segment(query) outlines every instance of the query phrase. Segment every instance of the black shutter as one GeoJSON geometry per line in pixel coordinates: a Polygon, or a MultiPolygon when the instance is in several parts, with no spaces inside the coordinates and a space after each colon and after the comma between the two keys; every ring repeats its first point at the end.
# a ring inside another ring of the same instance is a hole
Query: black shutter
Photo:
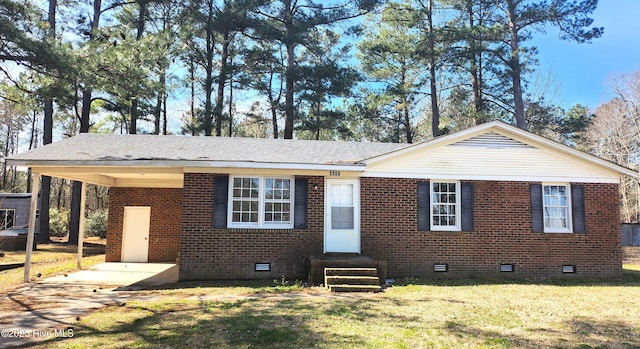
{"type": "Polygon", "coordinates": [[[215,179],[214,207],[214,228],[218,228],[222,229],[227,227],[227,216],[228,194],[229,176],[216,176],[215,179]]]}
{"type": "Polygon", "coordinates": [[[584,187],[580,185],[571,185],[571,200],[572,208],[573,228],[573,232],[582,234],[586,233],[586,222],[584,202],[584,187]]]}
{"type": "Polygon", "coordinates": [[[307,229],[307,202],[308,180],[309,179],[301,177],[299,178],[295,178],[295,186],[294,209],[294,229],[307,229]]]}
{"type": "Polygon", "coordinates": [[[461,227],[462,231],[470,232],[474,230],[474,187],[473,183],[461,183],[461,223],[461,227]]]}
{"type": "Polygon", "coordinates": [[[430,182],[426,181],[426,182],[417,182],[418,190],[418,231],[430,231],[430,182]]]}
{"type": "Polygon", "coordinates": [[[543,203],[542,194],[542,184],[531,184],[530,193],[531,191],[531,213],[532,231],[536,233],[543,233],[544,231],[543,203]]]}

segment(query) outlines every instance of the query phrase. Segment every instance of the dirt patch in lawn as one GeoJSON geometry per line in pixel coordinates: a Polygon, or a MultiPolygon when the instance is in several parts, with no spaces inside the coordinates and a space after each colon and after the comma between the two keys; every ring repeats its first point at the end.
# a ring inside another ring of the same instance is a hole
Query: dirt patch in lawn
{"type": "MultiPolygon", "coordinates": [[[[0,299],[0,308],[5,312],[13,312],[28,311],[55,308],[65,306],[64,303],[52,301],[50,298],[43,299],[39,299],[33,296],[12,293],[5,298],[0,299]]],[[[64,294],[57,295],[61,297],[67,296],[64,294]]]]}

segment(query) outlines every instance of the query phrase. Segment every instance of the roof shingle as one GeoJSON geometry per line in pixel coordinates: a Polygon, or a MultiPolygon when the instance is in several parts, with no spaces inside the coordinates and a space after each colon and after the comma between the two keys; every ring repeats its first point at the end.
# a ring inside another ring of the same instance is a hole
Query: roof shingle
{"type": "Polygon", "coordinates": [[[318,164],[354,164],[365,159],[384,154],[409,146],[409,144],[352,142],[269,139],[245,138],[139,135],[81,134],[26,152],[11,157],[10,161],[20,162],[45,161],[75,162],[82,161],[118,161],[141,160],[248,162],[265,163],[318,164]]]}

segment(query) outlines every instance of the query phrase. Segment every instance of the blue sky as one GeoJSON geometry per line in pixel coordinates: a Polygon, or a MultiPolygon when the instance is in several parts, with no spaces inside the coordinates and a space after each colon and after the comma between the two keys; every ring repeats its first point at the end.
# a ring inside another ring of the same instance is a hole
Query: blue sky
{"type": "Polygon", "coordinates": [[[559,104],[566,109],[578,103],[585,105],[592,109],[614,97],[608,84],[610,80],[622,74],[640,70],[640,0],[600,0],[597,8],[593,15],[594,25],[604,27],[604,36],[588,44],[580,44],[559,40],[557,30],[549,29],[546,34],[538,34],[530,43],[539,49],[538,57],[539,63],[536,72],[542,75],[550,73],[557,86],[557,96],[554,102],[559,104]]]}

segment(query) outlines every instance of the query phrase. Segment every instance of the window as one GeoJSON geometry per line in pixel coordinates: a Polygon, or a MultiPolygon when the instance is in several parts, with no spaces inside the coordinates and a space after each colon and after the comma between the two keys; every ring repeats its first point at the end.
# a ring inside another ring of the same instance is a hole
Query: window
{"type": "Polygon", "coordinates": [[[266,177],[231,177],[230,194],[229,227],[258,227],[281,228],[292,228],[292,205],[293,195],[291,186],[292,182],[292,178],[266,177]]]}
{"type": "Polygon", "coordinates": [[[460,231],[461,224],[460,219],[460,186],[459,182],[431,182],[431,224],[432,230],[460,231]]]}
{"type": "Polygon", "coordinates": [[[13,209],[0,209],[0,230],[2,230],[10,228],[14,226],[15,214],[15,210],[13,209]]]}
{"type": "Polygon", "coordinates": [[[567,232],[567,233],[572,232],[570,215],[571,209],[570,205],[571,203],[570,189],[568,185],[562,184],[543,184],[543,207],[544,229],[545,232],[554,232],[558,233],[567,232]]]}

